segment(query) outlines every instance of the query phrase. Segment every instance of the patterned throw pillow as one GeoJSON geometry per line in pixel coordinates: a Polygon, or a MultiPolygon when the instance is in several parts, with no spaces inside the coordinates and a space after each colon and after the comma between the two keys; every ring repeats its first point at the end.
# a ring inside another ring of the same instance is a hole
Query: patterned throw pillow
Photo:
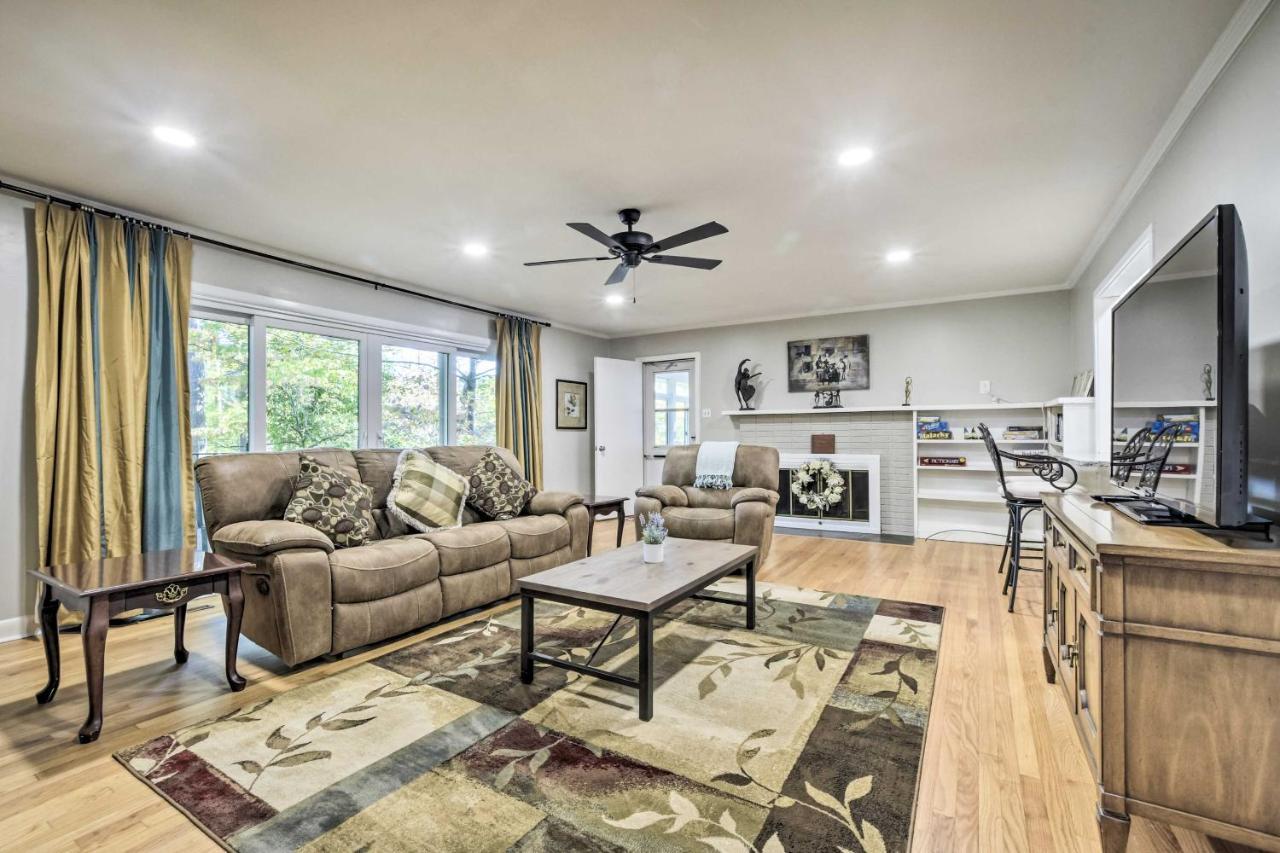
{"type": "Polygon", "coordinates": [[[536,492],[536,488],[510,467],[494,449],[488,449],[469,473],[468,477],[470,488],[469,504],[484,516],[497,520],[511,519],[517,517],[536,492]]]}
{"type": "Polygon", "coordinates": [[[328,536],[338,548],[353,547],[365,544],[374,528],[372,513],[372,492],[369,487],[309,455],[301,454],[300,467],[293,497],[285,509],[284,520],[301,523],[316,529],[328,536]]]}
{"type": "Polygon", "coordinates": [[[400,455],[387,504],[388,511],[415,530],[422,532],[461,526],[468,490],[467,480],[446,466],[437,462],[426,454],[415,450],[406,450],[400,455]]]}

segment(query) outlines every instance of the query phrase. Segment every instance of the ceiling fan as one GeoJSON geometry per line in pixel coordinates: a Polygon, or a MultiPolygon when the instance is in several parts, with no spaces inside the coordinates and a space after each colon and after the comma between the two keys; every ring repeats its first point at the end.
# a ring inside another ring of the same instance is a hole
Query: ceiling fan
{"type": "Polygon", "coordinates": [[[616,261],[617,265],[604,284],[608,286],[621,283],[629,270],[638,267],[642,261],[708,270],[713,269],[720,264],[721,260],[668,255],[661,253],[674,248],[728,232],[727,228],[713,221],[655,242],[650,234],[632,229],[640,219],[641,211],[632,207],[618,211],[618,216],[627,230],[610,236],[589,223],[567,223],[568,226],[607,247],[609,255],[533,262],[525,262],[525,267],[588,261],[616,261]]]}

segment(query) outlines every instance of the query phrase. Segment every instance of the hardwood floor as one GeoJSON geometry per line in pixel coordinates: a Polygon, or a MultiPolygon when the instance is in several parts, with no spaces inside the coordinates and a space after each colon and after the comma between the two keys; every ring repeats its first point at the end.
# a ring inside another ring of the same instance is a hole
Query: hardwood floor
{"type": "MultiPolygon", "coordinates": [[[[1039,649],[1038,577],[1028,575],[1013,615],[1005,612],[995,568],[998,547],[924,541],[911,546],[779,535],[760,580],[946,606],[941,656],[917,804],[914,851],[1022,850],[1037,851],[1099,851],[1093,813],[1095,798],[1086,762],[1059,694],[1045,684],[1039,649]]],[[[100,741],[83,747],[74,742],[86,710],[84,671],[77,637],[63,636],[62,687],[53,704],[38,707],[33,698],[46,679],[40,642],[25,640],[0,645],[0,850],[217,850],[216,846],[181,814],[122,769],[110,756],[118,749],[318,679],[457,624],[449,622],[342,660],[317,663],[292,671],[249,641],[241,642],[240,671],[251,682],[242,694],[227,692],[222,671],[223,616],[215,598],[193,603],[185,632],[191,660],[181,668],[172,662],[172,620],[162,619],[110,630],[107,638],[105,720],[100,741]]],[[[1193,833],[1135,819],[1128,851],[1219,851],[1227,848],[1193,833]]],[[[613,522],[598,522],[594,540],[599,551],[613,546],[613,522]]]]}

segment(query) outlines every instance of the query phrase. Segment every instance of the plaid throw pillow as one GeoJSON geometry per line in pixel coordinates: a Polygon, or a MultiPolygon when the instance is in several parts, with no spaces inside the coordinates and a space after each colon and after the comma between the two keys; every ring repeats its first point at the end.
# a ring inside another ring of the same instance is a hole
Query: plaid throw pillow
{"type": "Polygon", "coordinates": [[[400,456],[386,507],[396,517],[415,530],[422,532],[461,526],[468,490],[467,480],[446,466],[437,462],[426,454],[415,450],[405,450],[400,456]]]}
{"type": "Polygon", "coordinates": [[[338,548],[355,547],[363,544],[369,539],[374,526],[372,515],[372,492],[370,488],[311,456],[302,453],[293,497],[285,509],[284,520],[304,524],[320,531],[330,538],[338,548]]]}
{"type": "Polygon", "coordinates": [[[467,502],[483,515],[496,520],[512,519],[518,516],[536,492],[536,488],[510,467],[494,449],[488,449],[468,474],[470,492],[467,502]]]}

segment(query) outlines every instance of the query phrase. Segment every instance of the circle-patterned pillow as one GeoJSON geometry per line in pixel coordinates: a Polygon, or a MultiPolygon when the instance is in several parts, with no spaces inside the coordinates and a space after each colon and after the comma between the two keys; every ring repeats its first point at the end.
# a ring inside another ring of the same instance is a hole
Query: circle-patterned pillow
{"type": "Polygon", "coordinates": [[[491,448],[485,452],[468,474],[469,488],[467,503],[484,516],[496,520],[513,519],[520,514],[536,492],[536,488],[520,474],[514,470],[491,448]]]}
{"type": "Polygon", "coordinates": [[[319,530],[331,539],[338,548],[353,547],[366,544],[373,529],[372,506],[372,489],[308,454],[302,454],[293,496],[285,510],[284,520],[301,523],[319,530]]]}

